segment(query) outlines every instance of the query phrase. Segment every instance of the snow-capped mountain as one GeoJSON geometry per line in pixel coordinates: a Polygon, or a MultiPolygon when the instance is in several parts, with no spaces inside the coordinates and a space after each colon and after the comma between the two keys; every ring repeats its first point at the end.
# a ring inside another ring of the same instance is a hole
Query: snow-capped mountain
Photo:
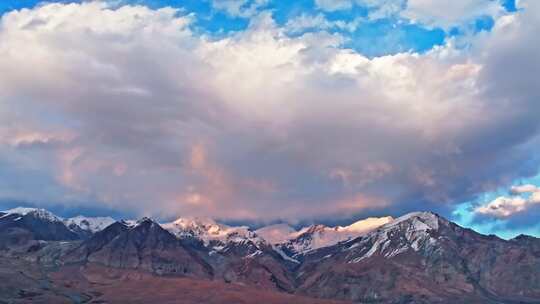
{"type": "Polygon", "coordinates": [[[286,224],[278,224],[263,227],[254,231],[246,226],[233,227],[218,223],[212,219],[206,218],[180,218],[173,222],[161,225],[179,238],[192,237],[202,240],[207,246],[210,245],[218,250],[223,248],[223,244],[247,242],[252,243],[257,247],[261,244],[265,243],[273,245],[274,250],[284,258],[293,261],[292,256],[304,253],[321,248],[331,246],[363,235],[379,227],[392,221],[393,217],[383,217],[379,218],[369,218],[358,221],[348,226],[342,226],[330,227],[322,225],[314,225],[297,230],[286,224]]]}
{"type": "Polygon", "coordinates": [[[414,212],[398,218],[382,226],[377,230],[367,234],[362,240],[354,244],[347,249],[351,251],[349,263],[357,263],[372,256],[376,253],[387,258],[393,257],[410,250],[417,252],[421,250],[430,251],[436,250],[439,240],[432,234],[439,229],[440,225],[448,225],[449,222],[430,212],[414,212]]]}
{"type": "Polygon", "coordinates": [[[540,245],[540,239],[530,238],[532,245],[527,241],[515,240],[508,241],[492,236],[481,235],[469,229],[463,228],[431,212],[414,212],[398,218],[356,239],[311,252],[304,256],[298,272],[300,281],[305,282],[301,289],[316,297],[332,297],[363,302],[402,303],[537,303],[540,298],[540,283],[529,284],[532,280],[537,281],[540,277],[540,272],[537,266],[540,256],[534,244],[540,245]],[[536,269],[531,272],[529,266],[536,269]]]}
{"type": "Polygon", "coordinates": [[[18,207],[0,212],[0,216],[3,217],[14,215],[21,217],[29,215],[33,217],[52,222],[62,222],[62,218],[61,218],[46,210],[45,209],[35,208],[18,207]]]}
{"type": "Polygon", "coordinates": [[[87,217],[79,215],[75,217],[69,218],[64,220],[64,222],[68,228],[75,231],[80,230],[93,234],[100,231],[104,229],[116,221],[110,217],[87,217]]]}
{"type": "Polygon", "coordinates": [[[161,224],[148,218],[132,221],[119,221],[106,225],[111,220],[92,221],[82,217],[67,222],[45,210],[17,208],[0,213],[0,255],[60,267],[77,262],[79,271],[96,264],[106,268],[148,272],[155,275],[177,276],[252,286],[320,298],[367,303],[537,303],[540,298],[540,239],[524,236],[508,241],[492,236],[486,236],[459,226],[431,212],[414,212],[395,219],[389,217],[364,219],[347,226],[330,227],[322,225],[314,225],[296,230],[285,224],[267,226],[252,232],[247,226],[231,227],[206,218],[181,218],[171,223],[161,224]],[[84,238],[67,228],[64,222],[81,225],[86,219],[89,231],[98,231],[84,238]]]}
{"type": "Polygon", "coordinates": [[[11,244],[15,243],[17,244],[26,242],[28,240],[43,240],[48,241],[71,240],[78,239],[78,235],[64,225],[63,219],[44,209],[30,208],[24,208],[20,207],[0,212],[0,231],[4,232],[0,237],[0,244],[4,241],[11,244]]]}
{"type": "Polygon", "coordinates": [[[394,218],[390,217],[382,217],[380,218],[369,218],[358,221],[348,226],[342,226],[330,227],[323,225],[314,225],[303,228],[298,231],[285,224],[274,225],[258,229],[256,233],[275,245],[281,247],[284,251],[289,252],[293,255],[303,254],[307,252],[321,248],[327,247],[356,238],[376,229],[381,226],[391,222],[394,218]]]}
{"type": "Polygon", "coordinates": [[[180,218],[170,223],[162,224],[162,227],[181,239],[184,238],[196,238],[200,240],[207,246],[219,251],[227,249],[227,244],[234,244],[238,245],[242,244],[252,246],[256,251],[260,245],[265,243],[264,239],[260,237],[247,226],[232,227],[224,224],[218,223],[210,218],[190,217],[188,218],[180,218]]]}
{"type": "MultiPolygon", "coordinates": [[[[195,238],[201,240],[205,245],[217,250],[223,250],[227,244],[248,244],[257,249],[263,244],[266,246],[273,245],[276,252],[287,258],[291,255],[303,253],[332,245],[355,238],[391,221],[392,217],[370,218],[358,221],[348,226],[342,226],[330,227],[322,225],[314,225],[297,230],[286,224],[266,226],[255,231],[246,226],[240,226],[234,227],[219,223],[212,219],[199,217],[183,217],[172,222],[159,225],[179,238],[195,238]]],[[[29,215],[46,221],[62,223],[71,231],[77,234],[80,238],[85,239],[114,223],[114,219],[110,217],[90,217],[80,216],[64,219],[44,209],[19,207],[1,212],[0,216],[14,215],[20,217],[29,215]]],[[[123,221],[134,226],[138,221],[123,221]]]]}
{"type": "Polygon", "coordinates": [[[160,224],[149,218],[145,217],[134,222],[118,221],[98,232],[64,257],[64,261],[69,263],[76,262],[89,262],[112,267],[134,269],[141,269],[159,274],[181,274],[185,276],[196,276],[200,278],[208,278],[209,266],[201,259],[197,255],[196,249],[187,246],[169,232],[162,228],[160,224]]]}
{"type": "Polygon", "coordinates": [[[65,236],[66,234],[65,230],[69,230],[70,232],[75,234],[80,238],[84,239],[101,230],[116,221],[110,217],[87,217],[81,216],[65,219],[56,215],[49,211],[44,209],[36,208],[17,207],[9,210],[0,211],[0,218],[9,219],[16,221],[25,220],[27,226],[31,227],[38,224],[41,226],[54,224],[61,235],[65,236]]]}

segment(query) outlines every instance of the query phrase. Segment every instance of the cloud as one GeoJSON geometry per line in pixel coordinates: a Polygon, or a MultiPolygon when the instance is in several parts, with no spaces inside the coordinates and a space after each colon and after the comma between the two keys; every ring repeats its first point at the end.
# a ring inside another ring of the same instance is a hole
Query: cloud
{"type": "Polygon", "coordinates": [[[327,217],[346,217],[365,212],[391,212],[416,209],[450,208],[453,204],[508,183],[515,178],[535,174],[538,162],[530,156],[538,152],[538,92],[535,77],[539,71],[539,54],[537,3],[529,2],[530,7],[512,17],[499,19],[492,33],[486,33],[477,38],[469,50],[455,49],[451,43],[424,54],[407,53],[371,58],[341,47],[342,37],[319,31],[292,37],[266,13],[257,14],[247,29],[215,40],[191,31],[194,16],[169,8],[155,10],[140,6],[109,7],[106,3],[93,2],[79,4],[49,4],[3,15],[0,27],[0,70],[9,72],[0,74],[0,135],[0,198],[77,206],[95,205],[154,216],[203,215],[229,219],[296,220],[327,217]]]}
{"type": "Polygon", "coordinates": [[[501,226],[512,229],[517,228],[528,228],[537,226],[538,222],[538,215],[540,211],[540,189],[537,185],[527,184],[526,185],[514,186],[509,190],[510,196],[501,196],[489,202],[479,206],[474,209],[474,213],[477,221],[480,220],[480,222],[492,219],[502,220],[501,226]]]}
{"type": "Polygon", "coordinates": [[[515,215],[515,214],[524,212],[531,208],[535,205],[540,204],[540,189],[536,189],[532,192],[530,192],[530,196],[526,198],[520,196],[504,197],[505,196],[499,197],[485,205],[476,208],[475,212],[482,215],[486,215],[498,218],[507,218],[515,215]]]}
{"type": "Polygon", "coordinates": [[[338,20],[332,21],[327,19],[324,14],[320,13],[316,15],[310,15],[304,13],[296,17],[289,19],[284,27],[288,30],[287,31],[294,34],[309,30],[316,30],[314,31],[326,30],[324,31],[335,29],[346,31],[353,32],[357,29],[362,19],[358,18],[348,22],[342,20],[338,20]]]}
{"type": "Polygon", "coordinates": [[[511,187],[510,191],[511,193],[516,195],[521,194],[534,193],[540,191],[540,190],[537,186],[530,184],[525,184],[527,185],[523,185],[515,186],[511,187]]]}
{"type": "Polygon", "coordinates": [[[408,0],[406,7],[400,14],[405,18],[415,22],[434,27],[439,27],[447,29],[453,27],[460,26],[474,21],[480,17],[488,16],[496,18],[504,14],[504,9],[499,1],[483,0],[460,0],[439,2],[426,0],[408,0]]]}
{"type": "Polygon", "coordinates": [[[352,8],[353,4],[354,3],[350,0],[315,0],[315,3],[317,7],[325,11],[329,11],[329,12],[341,10],[348,9],[352,8]]]}
{"type": "Polygon", "coordinates": [[[214,9],[225,11],[228,14],[233,17],[238,17],[247,18],[252,17],[257,14],[259,10],[263,7],[268,4],[269,0],[212,0],[211,4],[214,9]]]}
{"type": "Polygon", "coordinates": [[[352,9],[357,6],[362,7],[367,9],[367,19],[374,20],[393,17],[399,14],[406,6],[407,0],[316,0],[315,2],[317,7],[321,10],[329,12],[348,10],[352,9]]]}
{"type": "Polygon", "coordinates": [[[389,18],[400,18],[429,27],[438,27],[448,30],[454,27],[459,27],[466,26],[481,17],[491,17],[496,19],[505,14],[505,10],[500,1],[484,0],[464,0],[446,1],[442,2],[427,0],[315,0],[319,9],[330,12],[344,10],[349,10],[357,6],[367,9],[367,19],[374,20],[389,18]]]}

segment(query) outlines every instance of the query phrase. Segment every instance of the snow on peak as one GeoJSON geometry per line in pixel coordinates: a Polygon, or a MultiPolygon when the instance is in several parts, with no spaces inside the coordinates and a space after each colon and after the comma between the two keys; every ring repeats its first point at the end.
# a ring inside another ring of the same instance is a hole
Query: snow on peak
{"type": "Polygon", "coordinates": [[[6,214],[3,216],[5,216],[13,214],[19,215],[21,216],[32,215],[38,218],[49,221],[54,222],[61,222],[62,218],[59,217],[48,211],[44,209],[35,208],[31,208],[18,207],[9,210],[3,211],[1,212],[6,214]]]}
{"type": "Polygon", "coordinates": [[[158,223],[158,222],[151,218],[146,216],[134,221],[127,221],[130,222],[129,228],[132,229],[139,227],[154,227],[154,225],[162,226],[158,223]]]}
{"type": "Polygon", "coordinates": [[[208,237],[213,236],[215,237],[222,236],[229,227],[225,225],[219,224],[213,220],[209,218],[197,217],[186,217],[184,218],[180,218],[171,223],[163,224],[163,227],[179,237],[185,236],[200,237],[208,237]]]}
{"type": "Polygon", "coordinates": [[[397,226],[403,223],[409,223],[412,229],[419,231],[438,230],[440,217],[432,212],[414,212],[407,214],[398,218],[382,227],[383,229],[392,227],[397,226]]]}
{"type": "Polygon", "coordinates": [[[387,258],[391,258],[410,250],[417,252],[422,251],[428,252],[434,250],[435,246],[439,241],[431,235],[431,231],[438,231],[440,223],[446,223],[448,222],[431,212],[413,212],[400,217],[382,226],[378,229],[369,233],[357,243],[353,244],[348,250],[353,250],[352,258],[348,261],[351,263],[357,263],[378,253],[387,258]]]}
{"type": "Polygon", "coordinates": [[[125,226],[129,227],[129,228],[134,226],[136,225],[138,221],[137,220],[129,219],[123,219],[118,222],[122,224],[125,226]]]}
{"type": "Polygon", "coordinates": [[[139,227],[145,223],[156,224],[161,226],[163,226],[152,219],[148,217],[143,217],[137,220],[131,219],[122,219],[118,221],[117,222],[125,226],[129,229],[133,229],[139,227]]]}
{"type": "Polygon", "coordinates": [[[184,218],[179,218],[173,222],[174,226],[187,232],[192,232],[196,234],[204,234],[208,233],[213,234],[218,234],[227,228],[227,226],[219,224],[212,219],[208,218],[200,217],[186,217],[184,218]]]}
{"type": "Polygon", "coordinates": [[[383,217],[379,218],[369,218],[358,221],[348,226],[342,226],[330,227],[322,225],[315,225],[301,229],[298,233],[293,233],[291,238],[287,245],[291,250],[297,253],[304,253],[321,248],[330,246],[359,237],[364,235],[386,224],[390,223],[393,219],[392,217],[383,217]]]}
{"type": "Polygon", "coordinates": [[[115,220],[109,217],[85,217],[80,215],[78,216],[66,219],[60,217],[47,210],[39,208],[32,208],[19,207],[1,212],[6,216],[11,214],[15,214],[21,216],[31,215],[38,218],[52,222],[61,222],[67,226],[68,228],[73,229],[76,227],[89,232],[94,233],[103,229],[114,222],[115,220]]]}
{"type": "Polygon", "coordinates": [[[143,217],[136,221],[137,224],[139,224],[147,222],[154,222],[151,218],[147,217],[143,217]]]}
{"type": "Polygon", "coordinates": [[[170,223],[163,224],[162,227],[178,237],[195,237],[200,239],[207,245],[212,241],[218,241],[222,243],[231,242],[241,242],[247,240],[259,242],[264,241],[246,226],[233,227],[218,223],[212,219],[199,217],[187,217],[185,218],[180,218],[170,223]]]}
{"type": "Polygon", "coordinates": [[[274,225],[266,226],[259,229],[254,232],[268,242],[272,244],[276,244],[283,243],[291,239],[293,235],[297,235],[298,232],[293,228],[287,224],[276,224],[274,225]]]}
{"type": "Polygon", "coordinates": [[[87,217],[79,215],[79,216],[74,217],[64,220],[65,224],[70,228],[74,226],[78,227],[83,230],[88,232],[95,233],[104,229],[116,221],[110,217],[87,217]]]}
{"type": "Polygon", "coordinates": [[[382,217],[378,218],[372,217],[361,220],[354,223],[348,226],[344,227],[337,228],[342,231],[347,231],[353,233],[358,233],[363,234],[367,232],[371,231],[391,222],[394,220],[390,215],[386,217],[382,217]]]}

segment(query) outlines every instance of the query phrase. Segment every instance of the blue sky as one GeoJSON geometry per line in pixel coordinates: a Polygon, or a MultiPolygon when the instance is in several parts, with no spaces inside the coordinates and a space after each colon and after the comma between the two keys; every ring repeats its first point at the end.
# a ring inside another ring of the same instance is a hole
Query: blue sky
{"type": "MultiPolygon", "coordinates": [[[[320,14],[331,21],[351,22],[358,18],[362,18],[357,29],[353,30],[333,29],[328,30],[343,35],[348,39],[342,46],[354,49],[368,56],[379,56],[409,51],[416,52],[426,52],[435,46],[444,44],[445,39],[462,36],[470,31],[474,32],[489,31],[493,25],[493,18],[488,15],[479,14],[465,23],[447,28],[436,27],[417,24],[399,16],[391,15],[375,20],[368,20],[370,7],[359,5],[347,10],[327,11],[318,7],[314,0],[303,0],[301,1],[270,1],[259,7],[257,11],[269,11],[278,24],[284,25],[290,20],[302,15],[314,16],[320,14]]],[[[223,36],[228,33],[245,30],[249,26],[250,16],[240,16],[232,14],[224,9],[216,8],[210,0],[197,1],[193,0],[124,0],[115,2],[119,5],[129,4],[142,5],[156,9],[164,7],[172,7],[181,9],[183,13],[194,13],[197,17],[193,26],[198,30],[211,35],[223,36]]],[[[0,3],[0,13],[16,9],[31,8],[44,2],[37,0],[7,0],[0,3]]],[[[516,12],[515,0],[501,0],[500,4],[508,12],[516,12]]],[[[244,3],[243,7],[248,7],[253,1],[238,0],[244,3]]],[[[64,0],[55,2],[68,3],[77,3],[81,1],[64,0]]]]}
{"type": "Polygon", "coordinates": [[[538,95],[535,80],[539,68],[536,5],[533,0],[520,1],[518,8],[514,0],[459,0],[443,3],[409,0],[222,0],[46,1],[25,0],[0,2],[2,22],[0,29],[0,68],[9,71],[0,76],[0,96],[6,105],[0,108],[0,118],[7,122],[0,129],[0,163],[5,169],[0,176],[0,206],[9,207],[20,204],[48,207],[68,216],[79,212],[130,217],[146,215],[169,219],[181,215],[201,215],[242,222],[309,222],[344,223],[365,216],[399,215],[410,211],[433,210],[467,227],[508,238],[521,233],[540,235],[540,226],[532,220],[539,215],[539,150],[538,95]]]}

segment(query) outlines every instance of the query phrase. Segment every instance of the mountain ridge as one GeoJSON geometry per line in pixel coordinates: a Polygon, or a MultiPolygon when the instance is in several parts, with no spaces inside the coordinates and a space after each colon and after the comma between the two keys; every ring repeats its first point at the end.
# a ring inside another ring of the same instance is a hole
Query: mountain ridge
{"type": "Polygon", "coordinates": [[[383,218],[358,221],[348,226],[329,227],[324,225],[313,225],[297,231],[287,226],[270,226],[270,230],[278,228],[292,236],[276,243],[263,237],[267,231],[259,229],[254,231],[245,226],[232,227],[204,218],[181,218],[171,223],[161,224],[149,218],[143,218],[136,221],[117,221],[85,238],[69,230],[62,219],[47,213],[19,209],[21,213],[10,212],[0,213],[0,227],[16,227],[12,229],[0,229],[0,240],[16,240],[16,242],[3,242],[0,248],[0,256],[12,257],[61,268],[74,266],[82,272],[93,267],[149,273],[158,276],[169,276],[221,282],[317,298],[358,302],[393,303],[540,303],[540,239],[529,236],[520,236],[510,240],[480,234],[470,229],[464,228],[432,212],[414,212],[394,219],[383,218]],[[44,231],[50,228],[48,240],[41,239],[36,227],[44,231]],[[69,235],[53,235],[57,231],[70,231],[69,235]],[[31,220],[41,224],[36,226],[31,220]],[[19,222],[25,216],[25,222],[19,222]]]}

